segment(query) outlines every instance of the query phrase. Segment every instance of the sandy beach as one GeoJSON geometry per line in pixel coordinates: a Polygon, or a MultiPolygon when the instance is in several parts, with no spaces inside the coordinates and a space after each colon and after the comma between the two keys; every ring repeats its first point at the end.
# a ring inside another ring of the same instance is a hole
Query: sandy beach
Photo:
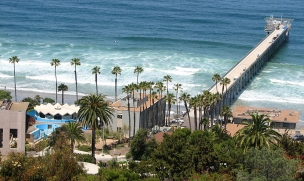
{"type": "MultiPolygon", "coordinates": [[[[33,98],[37,95],[41,96],[43,98],[50,98],[54,100],[56,100],[56,94],[54,93],[39,92],[31,91],[17,90],[17,101],[20,102],[23,100],[23,99],[28,97],[33,98]]],[[[64,103],[73,104],[76,100],[76,94],[74,95],[68,94],[64,94],[64,103]]],[[[61,92],[58,92],[57,96],[58,102],[59,103],[61,104],[62,102],[62,96],[61,92]]],[[[12,100],[15,100],[15,94],[13,89],[7,89],[5,90],[11,92],[12,100]]],[[[79,100],[83,95],[78,95],[79,100]]],[[[112,99],[106,98],[106,100],[113,101],[112,99]]]]}

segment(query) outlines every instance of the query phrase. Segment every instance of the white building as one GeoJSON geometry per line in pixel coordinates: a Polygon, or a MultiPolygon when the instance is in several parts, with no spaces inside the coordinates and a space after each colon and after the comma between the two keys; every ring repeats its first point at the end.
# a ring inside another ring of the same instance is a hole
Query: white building
{"type": "Polygon", "coordinates": [[[29,103],[27,102],[22,102],[0,101],[0,151],[2,155],[8,155],[9,152],[23,152],[25,151],[26,129],[26,123],[27,125],[26,116],[26,111],[28,107],[29,103]]]}

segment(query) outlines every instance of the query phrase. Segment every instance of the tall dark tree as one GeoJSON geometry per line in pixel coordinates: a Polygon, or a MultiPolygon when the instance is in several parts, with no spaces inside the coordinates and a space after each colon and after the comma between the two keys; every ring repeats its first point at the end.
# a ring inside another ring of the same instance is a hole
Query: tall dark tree
{"type": "Polygon", "coordinates": [[[62,93],[62,104],[64,104],[64,92],[67,91],[68,91],[68,86],[64,85],[66,84],[61,83],[58,87],[58,91],[61,91],[62,93]]]}
{"type": "Polygon", "coordinates": [[[169,121],[170,123],[170,117],[171,105],[174,104],[175,104],[176,99],[173,93],[169,93],[165,98],[165,99],[168,104],[168,117],[166,123],[166,127],[168,124],[169,121]]]}
{"type": "Polygon", "coordinates": [[[80,59],[78,58],[73,58],[71,61],[71,65],[73,66],[74,64],[75,68],[75,71],[74,69],[75,76],[76,90],[76,98],[78,104],[78,88],[77,79],[77,75],[76,66],[80,66],[81,64],[80,59]]]}
{"type": "Polygon", "coordinates": [[[95,159],[93,160],[96,164],[95,152],[96,132],[96,130],[100,124],[107,125],[111,122],[114,115],[113,114],[113,110],[109,105],[104,96],[100,94],[96,95],[97,94],[88,94],[90,95],[83,96],[80,100],[80,108],[78,112],[78,119],[82,126],[87,126],[91,128],[92,130],[92,145],[91,143],[92,151],[92,157],[95,159]]]}
{"type": "Polygon", "coordinates": [[[145,70],[140,66],[136,66],[134,70],[134,73],[138,74],[137,75],[137,86],[139,82],[138,81],[139,74],[140,74],[145,70]]]}
{"type": "MultiPolygon", "coordinates": [[[[129,137],[131,137],[131,122],[130,107],[130,99],[131,95],[130,94],[132,93],[132,89],[131,85],[128,85],[122,88],[122,92],[127,94],[126,99],[127,97],[128,105],[128,110],[129,122],[129,126],[128,124],[129,128],[129,137]]],[[[135,128],[136,127],[132,128],[135,129],[135,128]]]]}
{"type": "Polygon", "coordinates": [[[220,107],[223,107],[225,102],[225,97],[228,97],[223,95],[228,94],[227,93],[227,87],[230,83],[231,82],[229,78],[225,77],[226,78],[222,78],[220,83],[222,86],[222,106],[220,107]],[[226,86],[226,93],[224,94],[224,90],[226,86]]]}
{"type": "MultiPolygon", "coordinates": [[[[163,82],[159,81],[158,83],[157,81],[154,87],[156,89],[160,96],[158,98],[161,100],[163,97],[163,93],[166,89],[166,86],[164,86],[163,82]]],[[[164,105],[165,104],[161,103],[159,109],[160,110],[162,115],[163,115],[162,119],[163,121],[165,117],[164,118],[165,114],[164,116],[162,109],[163,111],[163,107],[164,105]]],[[[158,124],[159,126],[164,124],[164,122],[162,121],[163,122],[158,122],[158,124]]],[[[166,105],[165,108],[166,110],[166,105]]]]}
{"type": "Polygon", "coordinates": [[[167,87],[166,85],[167,89],[167,96],[169,92],[168,89],[168,83],[171,82],[172,82],[172,77],[169,75],[167,75],[162,78],[164,78],[163,81],[167,83],[167,87]]]}
{"type": "Polygon", "coordinates": [[[15,71],[16,73],[15,68],[15,64],[19,62],[20,59],[16,56],[11,56],[13,57],[9,58],[9,63],[13,63],[14,65],[14,82],[15,96],[15,100],[17,103],[17,99],[16,86],[16,78],[15,71]]]}
{"type": "Polygon", "coordinates": [[[131,83],[129,86],[130,90],[131,89],[133,96],[132,95],[133,105],[134,110],[133,114],[134,120],[133,126],[134,124],[133,128],[134,126],[133,132],[133,136],[135,135],[136,119],[136,110],[137,106],[135,106],[135,103],[137,99],[135,97],[135,92],[138,88],[138,85],[134,83],[131,83]]]}
{"type": "Polygon", "coordinates": [[[197,125],[198,121],[197,116],[198,118],[197,113],[197,108],[199,107],[200,101],[198,97],[198,94],[197,96],[190,98],[190,102],[189,103],[192,108],[193,108],[194,114],[194,130],[197,130],[198,129],[197,125]]]}
{"type": "Polygon", "coordinates": [[[190,130],[192,130],[190,116],[190,111],[188,107],[188,104],[190,100],[190,94],[189,94],[185,92],[183,92],[180,98],[184,103],[184,105],[186,109],[188,117],[190,130]]]}
{"type": "Polygon", "coordinates": [[[121,68],[118,66],[114,66],[111,72],[111,73],[115,75],[115,103],[117,100],[117,79],[118,73],[120,76],[122,71],[121,68]]]}
{"type": "Polygon", "coordinates": [[[95,76],[95,80],[96,90],[96,95],[98,95],[98,91],[97,80],[97,74],[100,74],[100,67],[96,66],[92,69],[92,74],[96,75],[95,76]]]}
{"type": "Polygon", "coordinates": [[[56,86],[56,104],[58,102],[57,95],[57,87],[58,89],[57,82],[57,74],[56,70],[57,66],[61,65],[60,64],[60,60],[58,59],[52,59],[51,64],[50,62],[51,66],[54,66],[55,68],[55,72],[56,86]]]}
{"type": "Polygon", "coordinates": [[[232,117],[232,112],[229,106],[225,105],[227,106],[224,106],[221,112],[221,116],[225,117],[224,118],[225,129],[226,131],[226,128],[228,121],[229,118],[232,117]]]}
{"type": "Polygon", "coordinates": [[[220,80],[221,80],[221,76],[217,73],[215,73],[212,78],[212,80],[215,82],[216,88],[217,93],[218,91],[217,85],[220,80]]]}
{"type": "Polygon", "coordinates": [[[174,84],[173,90],[174,89],[176,93],[176,97],[177,101],[176,100],[177,104],[177,113],[176,113],[179,117],[179,111],[178,106],[179,108],[178,104],[179,100],[178,102],[178,94],[180,90],[181,92],[182,88],[182,84],[176,83],[178,84],[174,84]]]}
{"type": "Polygon", "coordinates": [[[150,97],[149,95],[150,101],[149,100],[150,103],[150,107],[152,102],[151,98],[151,94],[153,90],[154,87],[153,87],[155,83],[152,81],[148,82],[147,83],[147,87],[149,90],[150,97]]]}

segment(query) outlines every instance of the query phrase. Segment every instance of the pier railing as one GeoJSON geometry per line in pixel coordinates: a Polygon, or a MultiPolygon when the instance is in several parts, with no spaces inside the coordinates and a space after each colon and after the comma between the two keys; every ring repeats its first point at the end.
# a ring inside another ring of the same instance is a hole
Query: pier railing
{"type": "MultiPolygon", "coordinates": [[[[254,47],[244,56],[231,68],[230,67],[229,71],[226,72],[222,78],[226,76],[228,74],[237,66],[251,53],[253,52],[253,50],[261,44],[262,44],[262,43],[271,33],[268,35],[263,39],[254,47]]],[[[215,83],[207,90],[209,91],[216,86],[216,83],[215,83]]]]}

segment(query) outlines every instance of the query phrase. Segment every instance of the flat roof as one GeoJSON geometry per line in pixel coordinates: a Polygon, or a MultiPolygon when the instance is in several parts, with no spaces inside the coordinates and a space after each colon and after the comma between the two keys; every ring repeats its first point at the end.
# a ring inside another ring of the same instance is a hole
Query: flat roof
{"type": "Polygon", "coordinates": [[[235,136],[236,132],[246,126],[243,124],[233,124],[229,123],[226,125],[226,129],[227,133],[231,135],[231,136],[235,136]]]}
{"type": "Polygon", "coordinates": [[[267,108],[261,108],[242,106],[236,106],[233,111],[233,118],[245,119],[249,119],[252,117],[247,113],[253,113],[258,112],[259,114],[263,114],[268,116],[272,122],[279,122],[298,123],[299,119],[300,113],[299,111],[291,110],[286,110],[267,108]]]}
{"type": "Polygon", "coordinates": [[[172,135],[172,132],[158,132],[158,133],[154,135],[154,137],[156,141],[156,142],[161,143],[162,142],[164,138],[164,134],[172,135]]]}
{"type": "Polygon", "coordinates": [[[13,102],[12,106],[11,106],[10,110],[15,111],[26,111],[28,107],[29,103],[30,102],[13,102]]]}

